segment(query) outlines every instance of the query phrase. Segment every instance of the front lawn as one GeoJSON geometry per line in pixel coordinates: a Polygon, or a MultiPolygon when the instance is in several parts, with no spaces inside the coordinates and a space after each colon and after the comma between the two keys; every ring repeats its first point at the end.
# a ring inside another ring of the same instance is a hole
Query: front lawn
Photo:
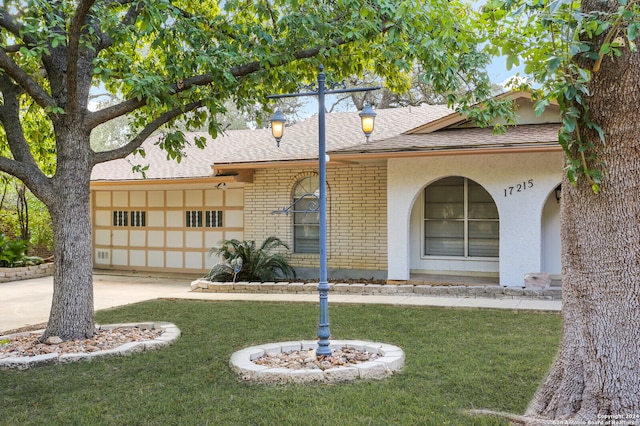
{"type": "Polygon", "coordinates": [[[371,340],[400,346],[406,353],[405,367],[400,374],[383,381],[361,382],[339,385],[307,385],[266,386],[241,382],[228,367],[230,355],[236,350],[262,343],[314,338],[318,312],[316,304],[302,304],[165,300],[141,303],[98,313],[97,320],[102,323],[149,321],[174,322],[182,331],[181,339],[168,348],[125,357],[117,357],[86,363],[46,366],[24,371],[0,371],[0,424],[95,425],[472,425],[505,425],[509,422],[489,417],[467,417],[463,410],[477,408],[522,413],[551,364],[559,343],[561,317],[557,314],[513,312],[509,311],[332,304],[330,308],[332,338],[371,340]]]}

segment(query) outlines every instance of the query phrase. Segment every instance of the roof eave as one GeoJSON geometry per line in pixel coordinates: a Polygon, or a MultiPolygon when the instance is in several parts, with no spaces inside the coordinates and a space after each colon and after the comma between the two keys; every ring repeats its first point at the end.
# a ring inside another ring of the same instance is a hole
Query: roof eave
{"type": "Polygon", "coordinates": [[[206,183],[226,183],[231,182],[234,180],[229,180],[225,177],[202,176],[198,177],[182,177],[160,178],[150,178],[128,179],[119,179],[109,180],[105,179],[99,180],[92,180],[89,184],[93,187],[105,186],[122,185],[143,184],[154,185],[179,184],[206,183]]]}
{"type": "MultiPolygon", "coordinates": [[[[453,113],[427,123],[405,132],[406,135],[418,133],[432,133],[439,130],[465,122],[469,120],[467,116],[458,112],[453,112],[453,113]]],[[[511,91],[496,95],[493,99],[515,101],[519,99],[532,99],[532,94],[524,91],[511,91]]],[[[557,102],[552,102],[552,104],[557,105],[557,102]]],[[[480,101],[476,106],[481,104],[480,101]]]]}
{"type": "Polygon", "coordinates": [[[514,154],[529,153],[552,152],[561,152],[562,149],[556,141],[545,144],[536,143],[534,144],[524,144],[519,146],[507,145],[476,147],[460,148],[462,147],[443,147],[423,149],[392,150],[386,151],[350,152],[330,153],[332,160],[353,161],[367,159],[371,160],[376,159],[404,158],[411,157],[440,156],[447,156],[489,154],[514,154]]]}

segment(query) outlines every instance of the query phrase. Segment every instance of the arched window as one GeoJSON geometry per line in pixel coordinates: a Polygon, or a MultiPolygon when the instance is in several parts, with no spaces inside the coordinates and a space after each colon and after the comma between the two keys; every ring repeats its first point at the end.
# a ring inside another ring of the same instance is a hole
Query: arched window
{"type": "Polygon", "coordinates": [[[490,194],[481,186],[475,182],[463,177],[449,177],[438,180],[424,189],[424,255],[431,256],[482,257],[498,257],[499,251],[499,220],[497,208],[490,194]]]}
{"type": "Polygon", "coordinates": [[[319,194],[319,180],[317,176],[306,176],[298,181],[293,191],[293,204],[295,205],[293,217],[294,235],[294,253],[319,253],[319,202],[318,198],[319,194]]]}

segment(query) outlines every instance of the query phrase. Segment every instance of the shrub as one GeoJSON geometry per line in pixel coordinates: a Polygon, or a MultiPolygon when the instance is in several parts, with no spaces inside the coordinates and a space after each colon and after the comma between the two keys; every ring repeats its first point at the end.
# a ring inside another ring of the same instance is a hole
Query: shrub
{"type": "Polygon", "coordinates": [[[30,253],[36,253],[40,254],[47,253],[50,255],[53,249],[53,232],[51,224],[51,217],[45,205],[35,198],[33,200],[33,206],[31,206],[29,211],[30,217],[29,221],[30,233],[30,246],[32,250],[30,253]]]}
{"type": "Polygon", "coordinates": [[[43,263],[44,259],[34,256],[32,257],[25,255],[28,247],[28,242],[24,240],[18,239],[11,240],[3,234],[0,234],[0,267],[15,267],[35,265],[43,263]]]}
{"type": "Polygon", "coordinates": [[[29,240],[29,252],[45,256],[50,256],[53,248],[53,234],[50,216],[47,208],[42,201],[35,197],[21,182],[16,179],[0,173],[0,233],[11,236],[19,236],[25,240],[29,240]]]}
{"type": "Polygon", "coordinates": [[[224,240],[220,248],[211,248],[210,253],[216,254],[223,258],[223,262],[213,266],[206,277],[213,281],[273,281],[291,276],[295,279],[296,275],[294,268],[290,266],[284,254],[280,252],[274,253],[273,251],[279,248],[284,248],[288,250],[288,246],[276,237],[268,237],[258,249],[254,241],[224,240]]]}

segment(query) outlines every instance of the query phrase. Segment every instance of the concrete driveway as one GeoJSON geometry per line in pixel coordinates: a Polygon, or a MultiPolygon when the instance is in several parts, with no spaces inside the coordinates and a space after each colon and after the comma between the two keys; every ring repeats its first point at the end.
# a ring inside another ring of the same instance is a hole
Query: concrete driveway
{"type": "MultiPolygon", "coordinates": [[[[157,298],[184,298],[196,293],[190,293],[192,277],[174,277],[170,278],[131,276],[107,275],[95,274],[94,279],[94,306],[97,310],[134,303],[157,298]]],[[[0,283],[0,332],[37,324],[44,323],[48,320],[51,307],[53,288],[53,281],[52,276],[28,280],[0,283]]]]}

